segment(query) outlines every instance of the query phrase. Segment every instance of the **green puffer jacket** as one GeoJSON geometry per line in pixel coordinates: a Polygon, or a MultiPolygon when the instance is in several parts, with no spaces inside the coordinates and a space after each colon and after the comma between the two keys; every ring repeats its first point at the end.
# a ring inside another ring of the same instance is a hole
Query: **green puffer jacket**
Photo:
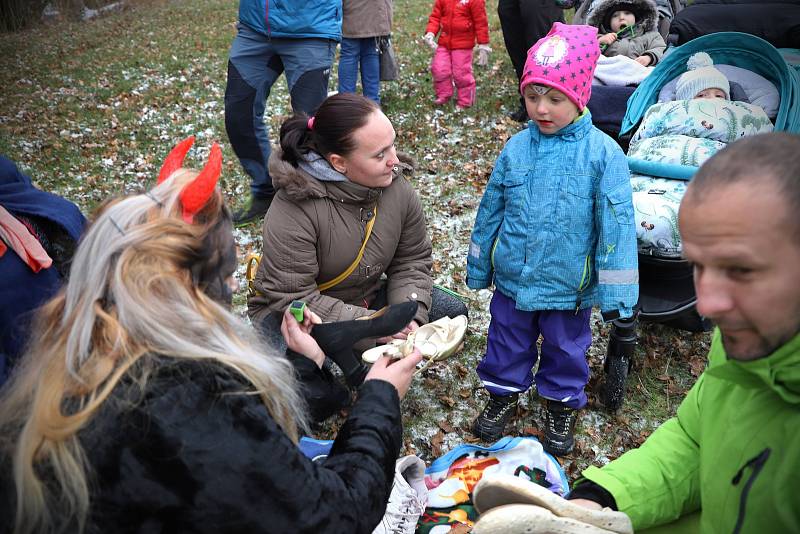
{"type": "Polygon", "coordinates": [[[800,493],[797,488],[800,471],[800,333],[766,358],[745,362],[727,359],[718,329],[714,334],[707,367],[678,409],[677,416],[661,425],[640,448],[630,451],[602,468],[591,467],[582,473],[584,477],[602,486],[614,496],[619,510],[629,515],[636,530],[668,522],[699,509],[701,532],[740,533],[777,533],[800,532],[800,493]]]}

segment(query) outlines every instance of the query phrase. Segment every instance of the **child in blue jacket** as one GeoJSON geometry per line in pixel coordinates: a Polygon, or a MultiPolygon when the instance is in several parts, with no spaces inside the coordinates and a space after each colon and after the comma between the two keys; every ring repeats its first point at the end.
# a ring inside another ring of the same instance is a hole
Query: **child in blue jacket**
{"type": "Polygon", "coordinates": [[[638,267],[630,177],[624,153],[612,139],[593,126],[586,104],[590,96],[593,71],[599,54],[595,27],[555,23],[550,32],[529,50],[520,88],[530,120],[527,128],[510,139],[499,156],[483,196],[472,233],[468,257],[467,286],[478,290],[495,284],[485,356],[476,369],[491,398],[475,422],[472,433],[489,442],[500,438],[521,394],[535,381],[531,371],[537,360],[537,340],[543,336],[541,357],[535,379],[539,396],[548,399],[543,443],[545,450],[559,456],[569,453],[574,445],[573,430],[578,410],[588,402],[584,390],[590,374],[585,354],[592,341],[590,322],[591,307],[598,303],[605,320],[630,317],[638,298],[638,267]]]}

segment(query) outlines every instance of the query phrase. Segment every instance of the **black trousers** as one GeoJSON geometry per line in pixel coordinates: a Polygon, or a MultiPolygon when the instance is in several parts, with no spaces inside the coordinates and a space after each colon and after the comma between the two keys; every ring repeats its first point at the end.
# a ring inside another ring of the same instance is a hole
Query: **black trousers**
{"type": "Polygon", "coordinates": [[[518,81],[521,79],[528,51],[533,44],[548,33],[554,22],[564,22],[563,10],[555,5],[555,0],[498,0],[498,12],[505,45],[514,68],[518,81]]]}

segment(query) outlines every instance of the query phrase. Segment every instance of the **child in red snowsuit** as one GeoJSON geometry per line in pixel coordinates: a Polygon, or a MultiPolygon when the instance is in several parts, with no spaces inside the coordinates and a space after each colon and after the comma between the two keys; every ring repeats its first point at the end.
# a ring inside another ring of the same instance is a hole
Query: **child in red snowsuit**
{"type": "Polygon", "coordinates": [[[457,106],[462,109],[474,105],[476,94],[476,84],[472,69],[473,47],[478,43],[478,64],[483,66],[487,64],[490,50],[487,18],[484,0],[436,0],[426,28],[425,42],[436,51],[431,66],[436,96],[435,103],[439,105],[447,103],[453,95],[455,86],[457,93],[457,106]],[[438,47],[435,41],[435,34],[439,34],[438,47]]]}

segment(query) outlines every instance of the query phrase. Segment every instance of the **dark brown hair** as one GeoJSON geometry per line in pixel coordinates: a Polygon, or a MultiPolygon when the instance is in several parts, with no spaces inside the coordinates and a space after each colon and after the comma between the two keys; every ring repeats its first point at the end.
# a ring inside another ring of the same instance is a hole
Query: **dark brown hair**
{"type": "Polygon", "coordinates": [[[331,154],[347,155],[355,149],[354,131],[366,125],[369,115],[380,109],[373,101],[357,94],[349,93],[339,93],[324,100],[314,116],[313,129],[308,127],[309,117],[303,114],[296,114],[285,121],[280,128],[280,145],[283,152],[282,159],[296,167],[301,156],[313,150],[324,156],[331,154]]]}

